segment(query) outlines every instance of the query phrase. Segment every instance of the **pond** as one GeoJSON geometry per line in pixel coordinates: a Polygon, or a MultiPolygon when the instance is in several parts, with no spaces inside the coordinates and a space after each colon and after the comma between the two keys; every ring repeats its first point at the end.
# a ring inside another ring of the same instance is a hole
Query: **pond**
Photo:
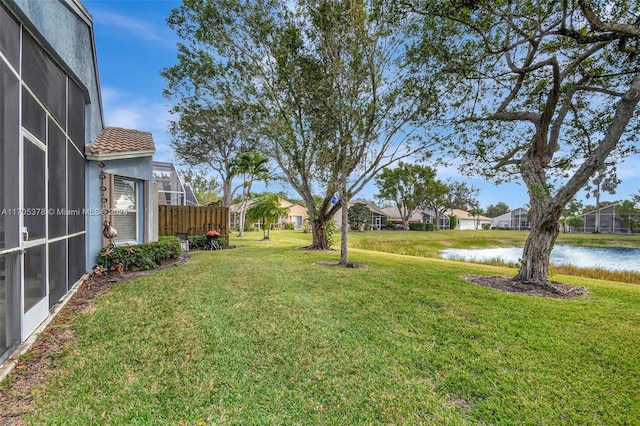
{"type": "MultiPolygon", "coordinates": [[[[610,248],[557,245],[552,249],[550,262],[555,265],[569,265],[584,268],[595,268],[616,271],[625,271],[640,272],[640,248],[610,248]]],[[[444,259],[483,262],[496,259],[516,264],[522,256],[522,247],[510,247],[508,248],[474,249],[448,249],[440,252],[444,259]]]]}

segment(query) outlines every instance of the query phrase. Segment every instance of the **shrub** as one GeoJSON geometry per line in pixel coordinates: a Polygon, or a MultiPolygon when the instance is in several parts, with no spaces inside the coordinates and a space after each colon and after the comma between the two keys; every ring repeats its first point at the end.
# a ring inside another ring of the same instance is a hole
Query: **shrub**
{"type": "MultiPolygon", "coordinates": [[[[191,236],[188,236],[189,246],[190,249],[203,249],[207,246],[208,241],[205,235],[195,235],[191,236]]],[[[227,240],[225,235],[221,235],[218,239],[219,244],[223,247],[227,245],[227,240]]]]}
{"type": "Polygon", "coordinates": [[[484,223],[481,225],[483,230],[490,230],[491,228],[491,224],[489,223],[484,223]]]}
{"type": "Polygon", "coordinates": [[[455,229],[457,228],[458,220],[457,216],[453,215],[449,215],[450,225],[450,229],[455,229]]]}
{"type": "Polygon", "coordinates": [[[205,235],[195,235],[191,236],[192,235],[188,236],[189,248],[192,249],[202,249],[206,246],[207,242],[207,239],[205,235]]]}
{"type": "Polygon", "coordinates": [[[170,260],[177,259],[182,252],[179,238],[172,236],[161,236],[157,242],[135,245],[118,246],[113,248],[103,248],[100,252],[96,259],[96,265],[107,271],[111,270],[121,263],[123,271],[137,271],[153,269],[170,260]]]}
{"type": "Polygon", "coordinates": [[[332,220],[330,220],[326,223],[326,227],[325,229],[327,242],[329,247],[330,247],[334,244],[335,240],[334,239],[334,234],[337,229],[336,223],[332,220]]]}
{"type": "Polygon", "coordinates": [[[426,224],[424,223],[409,223],[409,230],[414,231],[425,231],[426,229],[426,224]]]}
{"type": "Polygon", "coordinates": [[[310,222],[308,218],[305,218],[303,222],[302,231],[302,233],[311,233],[311,226],[310,222]]]}
{"type": "Polygon", "coordinates": [[[432,223],[426,223],[425,226],[426,224],[426,229],[424,230],[429,231],[434,231],[435,229],[435,225],[432,223]]]}

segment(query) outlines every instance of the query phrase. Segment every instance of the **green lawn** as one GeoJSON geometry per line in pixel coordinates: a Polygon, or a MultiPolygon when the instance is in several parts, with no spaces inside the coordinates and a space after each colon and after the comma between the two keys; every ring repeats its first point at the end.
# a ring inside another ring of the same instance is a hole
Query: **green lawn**
{"type": "MultiPolygon", "coordinates": [[[[562,276],[553,279],[588,287],[588,297],[570,300],[545,299],[504,293],[467,283],[458,277],[468,273],[514,275],[514,269],[352,249],[349,260],[368,265],[367,269],[339,268],[315,265],[320,260],[338,260],[338,253],[317,253],[295,249],[309,243],[311,236],[292,231],[274,231],[271,242],[259,242],[262,233],[250,233],[242,240],[233,240],[239,249],[208,252],[192,252],[189,263],[118,285],[96,301],[94,308],[76,318],[77,338],[59,359],[59,378],[49,386],[37,412],[29,420],[34,424],[186,425],[207,424],[508,424],[640,424],[640,286],[562,276]]],[[[413,233],[387,232],[394,237],[413,233]]]]}

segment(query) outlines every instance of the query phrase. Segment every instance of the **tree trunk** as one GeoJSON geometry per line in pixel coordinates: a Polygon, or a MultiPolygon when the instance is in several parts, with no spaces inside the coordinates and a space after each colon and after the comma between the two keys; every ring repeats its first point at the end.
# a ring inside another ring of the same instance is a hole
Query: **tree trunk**
{"type": "Polygon", "coordinates": [[[341,224],[341,247],[340,258],[339,265],[346,266],[348,262],[348,250],[347,246],[348,224],[348,209],[346,200],[342,205],[341,212],[342,223],[341,224]]]}
{"type": "Polygon", "coordinates": [[[244,229],[246,222],[246,201],[243,201],[239,214],[239,232],[237,237],[242,238],[240,237],[244,237],[244,229]]]}
{"type": "Polygon", "coordinates": [[[246,206],[243,205],[240,209],[240,217],[238,220],[238,238],[240,238],[244,237],[244,231],[245,223],[247,215],[247,210],[246,206]]]}
{"type": "Polygon", "coordinates": [[[532,215],[530,232],[525,242],[521,266],[517,278],[527,282],[542,284],[546,283],[548,279],[549,269],[549,258],[559,232],[558,221],[562,211],[560,207],[553,211],[537,208],[532,215]]]}
{"type": "Polygon", "coordinates": [[[541,164],[540,152],[530,151],[523,159],[520,166],[521,175],[527,186],[530,198],[530,231],[524,245],[520,268],[517,278],[525,282],[543,284],[547,282],[549,271],[549,258],[559,232],[559,220],[562,215],[564,206],[569,199],[567,194],[562,196],[567,200],[554,200],[547,188],[547,179],[544,168],[541,164]]]}
{"type": "Polygon", "coordinates": [[[231,206],[232,196],[232,188],[231,190],[232,183],[231,179],[223,179],[223,183],[222,187],[223,191],[223,195],[222,199],[223,207],[229,207],[231,206]]]}
{"type": "Polygon", "coordinates": [[[327,221],[324,217],[319,217],[312,221],[312,234],[313,240],[312,245],[308,248],[315,250],[329,250],[330,248],[327,241],[326,231],[327,221]]]}

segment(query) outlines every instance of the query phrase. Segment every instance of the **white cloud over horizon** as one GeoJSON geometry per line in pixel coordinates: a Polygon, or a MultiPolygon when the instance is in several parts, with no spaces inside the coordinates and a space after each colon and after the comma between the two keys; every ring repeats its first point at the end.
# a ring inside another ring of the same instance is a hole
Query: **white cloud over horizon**
{"type": "Polygon", "coordinates": [[[103,108],[106,126],[119,127],[151,132],[156,146],[156,154],[153,158],[159,161],[176,162],[170,144],[170,136],[168,130],[168,124],[170,117],[169,108],[166,104],[115,88],[103,87],[102,92],[103,108]]]}
{"type": "Polygon", "coordinates": [[[161,26],[156,23],[121,13],[115,12],[103,7],[94,7],[91,11],[94,24],[104,24],[122,31],[132,37],[153,42],[155,46],[163,46],[169,48],[175,48],[175,36],[167,25],[161,26]]]}

